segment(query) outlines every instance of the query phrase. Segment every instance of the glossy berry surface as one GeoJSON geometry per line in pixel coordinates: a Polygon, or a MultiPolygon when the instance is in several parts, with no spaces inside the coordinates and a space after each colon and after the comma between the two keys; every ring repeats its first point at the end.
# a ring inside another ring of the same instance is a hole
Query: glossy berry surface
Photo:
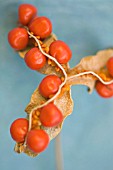
{"type": "Polygon", "coordinates": [[[41,82],[39,86],[39,91],[41,95],[47,98],[52,95],[53,95],[58,91],[59,87],[62,82],[60,78],[58,76],[54,75],[49,75],[45,77],[41,82]]]}
{"type": "Polygon", "coordinates": [[[64,42],[60,40],[55,40],[57,41],[52,42],[50,46],[50,52],[49,50],[50,55],[54,57],[54,59],[55,57],[57,61],[61,64],[65,64],[71,59],[72,55],[72,53],[68,45],[64,42]]]}
{"type": "Polygon", "coordinates": [[[27,46],[28,42],[28,34],[25,28],[21,28],[17,27],[19,28],[15,28],[8,33],[8,39],[9,43],[13,49],[14,48],[16,50],[21,50],[25,48],[27,46]]]}
{"type": "Polygon", "coordinates": [[[18,118],[20,119],[16,119],[11,125],[10,129],[10,133],[14,141],[15,140],[17,142],[23,142],[25,139],[25,137],[28,131],[28,120],[24,118],[18,118]]]}
{"type": "Polygon", "coordinates": [[[96,86],[96,90],[99,95],[104,98],[108,98],[113,97],[113,83],[109,84],[110,85],[105,85],[103,84],[99,81],[97,81],[96,86]]]}
{"type": "Polygon", "coordinates": [[[27,143],[27,147],[28,145],[29,149],[35,153],[39,153],[45,150],[47,147],[49,143],[49,137],[47,133],[43,130],[33,129],[35,130],[30,130],[27,135],[27,142],[26,140],[27,143]]]}
{"type": "Polygon", "coordinates": [[[36,18],[32,20],[28,27],[29,27],[29,30],[35,34],[33,35],[41,36],[39,37],[43,39],[49,36],[51,34],[52,30],[52,24],[50,20],[46,17],[36,17],[36,18]]]}
{"type": "Polygon", "coordinates": [[[39,70],[40,69],[45,65],[46,61],[46,57],[41,53],[37,47],[33,47],[35,48],[30,49],[26,54],[24,59],[26,64],[30,69],[35,70],[39,70]]]}
{"type": "Polygon", "coordinates": [[[47,104],[49,105],[44,106],[41,110],[40,117],[39,117],[41,122],[43,126],[49,127],[53,127],[58,125],[58,124],[62,122],[63,118],[63,116],[61,112],[56,106],[55,104],[51,103],[47,104]]]}
{"type": "Polygon", "coordinates": [[[108,60],[107,64],[107,68],[111,76],[113,76],[113,57],[112,57],[108,60]]]}
{"type": "Polygon", "coordinates": [[[37,12],[37,8],[34,6],[30,4],[21,4],[18,9],[18,13],[19,21],[21,24],[26,25],[36,16],[37,12]]]}

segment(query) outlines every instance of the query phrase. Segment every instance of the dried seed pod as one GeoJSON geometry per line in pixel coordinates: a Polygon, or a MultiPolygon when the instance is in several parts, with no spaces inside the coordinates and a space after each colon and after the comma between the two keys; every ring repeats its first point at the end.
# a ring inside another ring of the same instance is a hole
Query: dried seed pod
{"type": "MultiPolygon", "coordinates": [[[[95,86],[96,80],[100,79],[98,80],[102,81],[103,79],[103,83],[107,81],[111,81],[112,83],[112,78],[108,73],[108,71],[106,71],[106,64],[108,60],[112,55],[113,57],[113,49],[108,49],[104,50],[97,52],[97,54],[93,56],[88,56],[81,59],[80,63],[73,68],[69,69],[68,68],[67,76],[68,74],[67,84],[72,85],[80,84],[88,86],[88,87],[90,90],[90,92],[92,92],[95,86]]],[[[109,82],[108,82],[109,84],[111,83],[109,82]]]]}
{"type": "MultiPolygon", "coordinates": [[[[54,60],[52,56],[48,55],[48,52],[50,44],[57,39],[55,35],[51,34],[48,38],[41,42],[32,34],[28,31],[28,33],[32,39],[33,37],[36,42],[33,44],[37,43],[37,47],[41,50],[42,53],[48,57],[48,59],[45,65],[42,69],[39,70],[40,73],[45,74],[54,74],[61,78],[62,82],[61,86],[59,87],[59,91],[48,99],[44,98],[39,92],[38,88],[35,90],[31,97],[30,103],[28,105],[25,110],[27,112],[29,123],[29,130],[33,128],[34,129],[43,129],[49,136],[50,140],[51,140],[57,136],[60,132],[62,128],[63,123],[66,117],[72,113],[73,109],[73,101],[71,97],[71,85],[81,84],[82,85],[86,85],[90,90],[90,92],[94,89],[96,80],[99,80],[105,84],[109,84],[112,80],[105,67],[107,61],[113,54],[113,50],[111,49],[100,51],[94,56],[90,56],[86,57],[83,58],[78,65],[71,69],[68,63],[66,64],[60,64],[55,60],[54,60]],[[62,122],[57,126],[53,127],[43,127],[39,119],[40,112],[39,110],[50,102],[54,102],[54,103],[62,113],[64,118],[62,122]]],[[[27,146],[25,140],[25,142],[20,145],[18,142],[15,147],[15,151],[19,153],[23,152],[30,156],[34,157],[38,155],[38,154],[33,153],[27,146]]],[[[23,51],[19,52],[19,54],[23,59],[26,52],[31,48],[29,47],[23,51]]]]}

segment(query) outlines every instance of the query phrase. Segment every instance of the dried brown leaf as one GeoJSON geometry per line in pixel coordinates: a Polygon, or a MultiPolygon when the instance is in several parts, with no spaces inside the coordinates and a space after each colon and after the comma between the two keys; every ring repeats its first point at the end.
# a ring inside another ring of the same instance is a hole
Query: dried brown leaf
{"type": "Polygon", "coordinates": [[[50,65],[46,62],[45,66],[41,69],[37,71],[43,74],[49,75],[50,74],[55,74],[59,76],[59,77],[63,76],[63,73],[59,71],[56,71],[55,66],[52,66],[50,65]]]}
{"type": "Polygon", "coordinates": [[[68,87],[64,88],[66,87],[63,88],[60,95],[56,98],[54,102],[56,106],[60,109],[63,114],[64,117],[66,117],[72,113],[73,109],[73,101],[71,97],[71,89],[69,85],[68,87]]]}
{"type": "MultiPolygon", "coordinates": [[[[70,87],[69,85],[67,89],[67,87],[62,89],[61,94],[54,100],[54,104],[60,109],[64,117],[64,119],[69,115],[72,113],[73,109],[73,102],[71,96],[71,92],[70,87]]],[[[30,103],[28,105],[25,110],[28,114],[31,114],[33,111],[37,109],[37,107],[41,105],[43,100],[44,101],[46,102],[45,98],[43,98],[40,94],[38,90],[38,87],[34,92],[31,97],[30,103]]],[[[63,122],[62,123],[55,127],[49,128],[43,126],[39,127],[44,130],[48,133],[50,140],[51,140],[57,136],[60,132],[62,128],[63,122]]],[[[34,157],[38,155],[34,153],[26,146],[27,145],[17,143],[15,146],[15,150],[17,153],[21,153],[23,152],[27,154],[29,156],[34,157]]]]}
{"type": "Polygon", "coordinates": [[[26,154],[31,157],[34,157],[38,155],[38,154],[35,153],[30,150],[26,145],[18,143],[17,142],[14,148],[14,151],[18,153],[19,154],[24,152],[26,154]]]}
{"type": "Polygon", "coordinates": [[[97,54],[93,56],[87,56],[81,59],[80,63],[73,68],[69,70],[68,75],[69,73],[69,76],[73,75],[79,72],[83,72],[84,70],[97,72],[101,69],[106,65],[106,63],[111,56],[113,56],[113,49],[108,49],[104,50],[97,52],[97,54]]]}
{"type": "MultiPolygon", "coordinates": [[[[83,72],[88,71],[92,71],[98,74],[99,72],[99,74],[103,72],[103,68],[105,67],[106,63],[111,56],[113,56],[113,49],[106,49],[108,50],[103,50],[98,52],[96,55],[92,56],[85,57],[81,60],[79,64],[73,68],[68,70],[68,77],[67,84],[71,84],[73,85],[80,84],[88,86],[90,90],[91,93],[94,88],[95,84],[95,83],[98,78],[97,78],[93,75],[92,74],[82,75],[78,77],[76,75],[83,72]]],[[[104,73],[105,75],[105,72],[104,73]]]]}
{"type": "Polygon", "coordinates": [[[48,100],[44,98],[39,92],[38,87],[34,92],[31,97],[30,103],[28,104],[25,110],[28,114],[29,114],[39,106],[46,102],[48,100]]]}
{"type": "MultiPolygon", "coordinates": [[[[62,91],[61,90],[61,95],[57,97],[54,101],[55,105],[60,109],[64,117],[64,118],[71,114],[73,109],[73,100],[72,102],[70,87],[69,88],[62,91]]],[[[25,111],[29,114],[32,114],[30,113],[37,109],[37,107],[41,105],[43,100],[45,103],[46,101],[46,99],[40,95],[39,90],[38,92],[38,87],[34,92],[31,97],[31,100],[27,107],[26,107],[25,111]]],[[[55,128],[45,128],[48,129],[52,129],[49,131],[54,131],[53,129],[55,128]]],[[[59,127],[60,129],[60,125],[57,127],[55,127],[56,130],[56,128],[60,130],[59,127]]],[[[54,136],[56,135],[50,134],[50,136],[54,136]]],[[[56,131],[55,129],[55,133],[57,133],[56,131]]]]}
{"type": "Polygon", "coordinates": [[[96,80],[94,76],[90,75],[83,75],[85,76],[81,76],[74,78],[76,77],[71,78],[67,80],[67,85],[83,85],[87,86],[90,93],[92,92],[95,86],[95,82],[96,80]]]}
{"type": "MultiPolygon", "coordinates": [[[[71,97],[71,90],[69,89],[67,90],[66,90],[60,93],[63,95],[60,95],[60,96],[56,98],[54,102],[57,107],[59,108],[62,113],[64,117],[64,119],[69,115],[72,113],[73,109],[73,101],[71,97]]],[[[57,136],[60,132],[62,128],[64,120],[62,123],[55,127],[51,128],[43,127],[43,128],[48,134],[50,138],[50,140],[51,140],[57,136]]]]}

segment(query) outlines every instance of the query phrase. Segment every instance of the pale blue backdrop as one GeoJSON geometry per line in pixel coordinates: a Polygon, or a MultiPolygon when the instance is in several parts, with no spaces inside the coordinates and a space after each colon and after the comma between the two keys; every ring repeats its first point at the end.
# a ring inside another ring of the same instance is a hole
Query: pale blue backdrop
{"type": "MultiPolygon", "coordinates": [[[[81,58],[87,55],[95,54],[99,50],[113,46],[113,0],[55,0],[17,0],[0,0],[0,170],[46,170],[44,169],[52,170],[56,169],[54,145],[54,139],[50,144],[47,150],[38,157],[33,159],[23,154],[19,155],[13,152],[14,143],[11,138],[9,132],[9,128],[12,121],[17,118],[26,116],[24,109],[28,103],[31,95],[34,90],[38,85],[42,78],[41,75],[27,68],[23,61],[10,47],[7,41],[7,37],[8,31],[16,26],[17,16],[17,9],[20,3],[31,3],[37,6],[39,15],[44,15],[50,18],[53,24],[53,31],[58,37],[60,39],[68,43],[73,53],[73,57],[70,63],[71,67],[79,62],[81,58]]],[[[75,103],[74,107],[73,114],[66,119],[63,128],[61,135],[62,141],[62,148],[64,163],[64,170],[113,170],[113,99],[103,99],[99,97],[95,91],[90,96],[87,92],[87,88],[83,86],[74,86],[72,89],[72,96],[75,103]]]]}

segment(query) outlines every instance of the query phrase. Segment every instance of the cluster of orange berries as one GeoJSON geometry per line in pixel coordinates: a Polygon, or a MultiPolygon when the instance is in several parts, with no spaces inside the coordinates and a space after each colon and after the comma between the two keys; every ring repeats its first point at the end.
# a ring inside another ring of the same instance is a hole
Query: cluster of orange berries
{"type": "MultiPolygon", "coordinates": [[[[35,110],[32,114],[32,125],[30,130],[28,130],[29,128],[29,122],[27,119],[23,118],[16,119],[12,124],[10,128],[10,132],[12,137],[17,143],[21,143],[26,141],[27,146],[31,151],[35,153],[39,153],[46,149],[49,143],[49,137],[47,133],[43,130],[41,128],[42,125],[49,128],[50,127],[54,127],[60,124],[63,120],[63,115],[61,112],[53,102],[51,102],[43,107],[39,110],[35,110]]],[[[29,37],[28,31],[37,38],[42,48],[46,48],[42,42],[44,40],[52,33],[52,24],[49,18],[42,16],[44,17],[35,16],[37,15],[37,11],[36,7],[30,4],[21,4],[18,9],[18,14],[20,26],[16,28],[15,28],[8,33],[8,39],[9,43],[13,49],[17,50],[23,50],[29,45],[31,37],[29,37]]],[[[57,60],[58,63],[62,65],[62,64],[66,64],[71,58],[72,57],[72,53],[68,45],[64,42],[60,40],[53,41],[50,45],[49,49],[47,49],[47,53],[57,60]]],[[[56,94],[62,82],[62,77],[58,77],[57,75],[47,75],[42,81],[39,86],[39,91],[42,96],[47,100],[56,94]]],[[[34,47],[32,47],[25,55],[24,60],[26,64],[30,69],[35,70],[39,70],[44,67],[47,61],[47,56],[44,55],[40,50],[37,44],[35,42],[34,47]]],[[[51,61],[49,58],[47,63],[52,64],[51,61]]],[[[57,67],[56,67],[57,71],[61,68],[57,67]]]]}

